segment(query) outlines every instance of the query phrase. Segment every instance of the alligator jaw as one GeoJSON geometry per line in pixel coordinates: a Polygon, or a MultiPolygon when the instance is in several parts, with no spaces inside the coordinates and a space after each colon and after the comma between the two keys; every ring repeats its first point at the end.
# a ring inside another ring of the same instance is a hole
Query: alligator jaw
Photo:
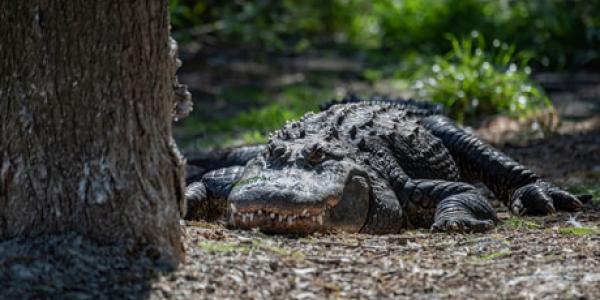
{"type": "Polygon", "coordinates": [[[304,209],[301,211],[280,211],[263,209],[253,210],[239,210],[234,204],[230,204],[230,223],[235,224],[235,226],[243,229],[260,228],[262,231],[276,233],[310,233],[318,231],[323,231],[324,227],[324,223],[327,217],[327,209],[304,209]]]}
{"type": "Polygon", "coordinates": [[[239,228],[247,229],[258,228],[263,231],[273,233],[287,233],[306,234],[314,232],[325,232],[334,229],[349,232],[359,232],[365,224],[371,200],[371,189],[370,184],[364,174],[357,174],[351,173],[343,183],[343,188],[336,193],[318,201],[303,201],[299,203],[278,201],[279,205],[264,205],[270,201],[256,201],[230,202],[229,213],[230,218],[229,223],[239,228]]]}

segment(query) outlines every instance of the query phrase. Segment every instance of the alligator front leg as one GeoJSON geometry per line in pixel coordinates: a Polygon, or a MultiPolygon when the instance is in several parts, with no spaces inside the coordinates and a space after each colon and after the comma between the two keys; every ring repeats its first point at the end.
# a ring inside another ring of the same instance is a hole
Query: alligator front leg
{"type": "Polygon", "coordinates": [[[579,210],[584,205],[578,198],[543,180],[535,173],[512,159],[475,136],[457,127],[454,122],[444,116],[433,116],[423,119],[422,124],[445,144],[458,165],[462,176],[470,182],[481,181],[502,201],[516,214],[541,214],[554,213],[556,209],[570,211],[579,210]]]}
{"type": "Polygon", "coordinates": [[[203,176],[201,180],[193,183],[188,186],[185,194],[187,202],[187,212],[185,218],[187,220],[198,220],[202,219],[208,221],[212,221],[222,219],[227,214],[227,198],[233,186],[239,179],[244,171],[244,167],[238,166],[233,166],[208,172],[203,176]]]}
{"type": "Polygon", "coordinates": [[[432,231],[463,232],[482,232],[491,229],[497,221],[496,212],[486,199],[477,188],[466,183],[437,180],[409,180],[399,192],[399,197],[407,212],[411,225],[417,227],[425,227],[430,225],[433,218],[432,231]]]}

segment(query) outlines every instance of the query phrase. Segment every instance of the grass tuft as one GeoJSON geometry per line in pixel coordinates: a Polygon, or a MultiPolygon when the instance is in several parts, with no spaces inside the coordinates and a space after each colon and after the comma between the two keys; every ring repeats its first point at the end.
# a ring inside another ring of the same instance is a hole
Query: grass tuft
{"type": "Polygon", "coordinates": [[[494,252],[480,256],[481,259],[486,260],[493,260],[502,258],[510,256],[512,253],[510,249],[502,249],[502,250],[494,252]]]}
{"type": "Polygon", "coordinates": [[[300,260],[304,259],[304,253],[293,249],[276,245],[271,241],[267,239],[254,239],[251,244],[245,245],[241,245],[236,242],[219,241],[205,240],[198,243],[198,246],[205,251],[214,254],[241,253],[246,254],[252,251],[264,251],[273,253],[282,256],[290,257],[294,259],[300,260]]]}
{"type": "Polygon", "coordinates": [[[588,227],[584,226],[582,227],[562,227],[558,230],[560,234],[566,235],[581,236],[597,234],[598,233],[598,229],[594,227],[588,227]]]}
{"type": "Polygon", "coordinates": [[[512,217],[504,221],[504,223],[508,228],[513,229],[522,229],[524,228],[532,230],[537,229],[541,229],[542,225],[539,224],[534,221],[528,220],[525,219],[520,217],[514,216],[512,216],[512,217]]]}
{"type": "Polygon", "coordinates": [[[248,247],[239,245],[238,243],[221,241],[214,241],[206,240],[198,243],[198,246],[205,251],[211,253],[245,253],[249,252],[250,248],[248,247]]]}
{"type": "Polygon", "coordinates": [[[259,249],[277,254],[281,256],[288,256],[298,260],[304,259],[304,253],[291,249],[285,247],[281,247],[276,245],[269,245],[264,243],[260,240],[254,240],[252,243],[254,249],[259,249]]]}

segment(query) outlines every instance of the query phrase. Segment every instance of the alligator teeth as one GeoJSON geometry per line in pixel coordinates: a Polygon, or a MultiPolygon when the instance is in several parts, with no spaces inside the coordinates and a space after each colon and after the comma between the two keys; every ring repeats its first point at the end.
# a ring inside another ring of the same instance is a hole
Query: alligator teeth
{"type": "Polygon", "coordinates": [[[316,215],[310,215],[307,209],[305,209],[299,214],[280,214],[272,212],[270,213],[266,211],[260,210],[253,212],[239,212],[235,205],[230,204],[231,210],[230,219],[231,217],[231,222],[235,222],[235,217],[239,220],[244,223],[248,221],[254,222],[255,217],[262,217],[263,215],[267,218],[269,218],[273,221],[277,220],[279,222],[287,222],[287,224],[291,226],[293,222],[300,218],[307,220],[313,220],[311,221],[320,225],[324,225],[324,220],[325,212],[322,212],[316,215]]]}

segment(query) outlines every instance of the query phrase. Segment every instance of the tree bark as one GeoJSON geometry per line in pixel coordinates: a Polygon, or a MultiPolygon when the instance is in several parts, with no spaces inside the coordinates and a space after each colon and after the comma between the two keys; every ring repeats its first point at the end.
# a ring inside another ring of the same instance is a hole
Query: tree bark
{"type": "Polygon", "coordinates": [[[168,1],[149,0],[129,1],[114,0],[98,1],[74,0],[7,0],[0,3],[0,240],[14,237],[74,231],[102,242],[127,242],[137,249],[152,249],[161,254],[161,258],[174,263],[183,260],[184,255],[180,235],[178,202],[183,206],[183,161],[171,139],[171,123],[174,106],[175,61],[170,53],[168,1]]]}

